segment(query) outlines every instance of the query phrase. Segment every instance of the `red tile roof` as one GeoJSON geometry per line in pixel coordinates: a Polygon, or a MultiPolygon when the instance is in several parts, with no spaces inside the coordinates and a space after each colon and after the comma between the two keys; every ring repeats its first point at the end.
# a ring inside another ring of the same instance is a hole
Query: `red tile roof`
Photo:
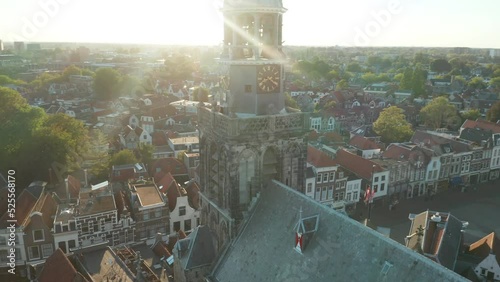
{"type": "Polygon", "coordinates": [[[168,240],[167,247],[169,252],[172,253],[172,251],[175,245],[178,240],[179,239],[177,234],[172,234],[174,235],[169,235],[168,240]]]}
{"type": "Polygon", "coordinates": [[[68,177],[68,189],[72,198],[78,198],[80,192],[81,186],[81,182],[76,178],[70,175],[68,177]]]}
{"type": "Polygon", "coordinates": [[[336,142],[342,142],[344,141],[342,136],[339,134],[335,132],[328,132],[323,134],[327,141],[336,142]]]}
{"type": "Polygon", "coordinates": [[[47,193],[41,196],[34,207],[28,215],[22,225],[27,227],[31,220],[31,214],[34,212],[40,212],[42,215],[42,219],[44,223],[50,230],[53,226],[53,217],[56,213],[57,209],[57,203],[54,199],[51,194],[47,193]]]}
{"type": "Polygon", "coordinates": [[[161,131],[157,131],[152,133],[152,144],[155,146],[159,146],[168,145],[167,139],[165,133],[161,131]]]}
{"type": "Polygon", "coordinates": [[[171,252],[168,249],[168,244],[161,240],[158,240],[153,247],[153,252],[159,257],[165,257],[167,258],[171,256],[171,252]]]}
{"type": "Polygon", "coordinates": [[[179,240],[185,239],[187,237],[184,231],[183,230],[179,230],[178,232],[179,240]]]}
{"type": "Polygon", "coordinates": [[[409,160],[411,149],[407,147],[403,147],[395,143],[394,144],[390,144],[387,148],[382,154],[383,157],[391,159],[399,160],[403,159],[404,160],[409,160]]]}
{"type": "Polygon", "coordinates": [[[38,279],[39,282],[67,281],[68,282],[87,281],[75,268],[66,256],[61,249],[57,249],[46,261],[38,279]]]}
{"type": "Polygon", "coordinates": [[[496,256],[496,260],[500,266],[500,238],[499,240],[494,231],[486,236],[477,241],[470,245],[469,252],[483,259],[487,257],[492,251],[496,256]]]}
{"type": "Polygon", "coordinates": [[[178,159],[173,157],[168,157],[170,158],[166,158],[160,159],[153,163],[151,167],[151,172],[156,172],[158,168],[165,173],[171,173],[172,176],[183,175],[187,175],[188,173],[187,169],[183,163],[179,160],[178,159]]]}
{"type": "Polygon", "coordinates": [[[325,167],[336,166],[337,164],[332,158],[325,153],[314,147],[310,146],[308,146],[307,153],[307,162],[317,168],[321,167],[325,167]]]}
{"type": "Polygon", "coordinates": [[[350,139],[349,144],[350,145],[355,147],[361,150],[368,150],[381,149],[381,148],[378,144],[373,141],[362,136],[356,135],[354,137],[350,139]]]}
{"type": "MultiPolygon", "coordinates": [[[[17,221],[15,225],[20,226],[30,214],[37,201],[37,199],[31,193],[24,189],[17,198],[16,203],[16,209],[15,218],[17,221]]],[[[0,219],[0,228],[5,228],[9,225],[6,220],[10,219],[8,211],[7,213],[6,211],[0,219]]]]}
{"type": "Polygon", "coordinates": [[[136,129],[134,129],[129,125],[128,124],[125,128],[124,133],[125,136],[129,134],[132,131],[134,131],[137,136],[140,136],[144,130],[140,127],[138,126],[134,128],[136,129]]]}
{"type": "Polygon", "coordinates": [[[375,172],[382,172],[383,170],[381,166],[370,160],[361,157],[346,151],[342,149],[337,151],[335,160],[337,163],[348,170],[365,179],[371,179],[372,175],[372,171],[375,172]]]}
{"type": "Polygon", "coordinates": [[[159,189],[162,193],[166,193],[166,192],[174,179],[171,175],[170,173],[166,173],[162,171],[158,171],[160,172],[155,173],[153,177],[153,179],[155,183],[159,188],[159,189]]]}
{"type": "Polygon", "coordinates": [[[186,191],[188,196],[188,201],[191,207],[197,210],[200,208],[200,203],[199,205],[200,200],[199,197],[199,193],[200,189],[198,185],[195,181],[190,181],[186,187],[186,191]]]}
{"type": "Polygon", "coordinates": [[[124,197],[122,191],[118,191],[114,193],[114,197],[115,203],[117,210],[118,214],[118,218],[120,218],[120,216],[123,211],[125,206],[125,202],[124,197]]]}
{"type": "MultiPolygon", "coordinates": [[[[70,198],[74,199],[78,198],[80,192],[81,186],[81,185],[80,181],[76,178],[70,175],[69,174],[67,178],[68,180],[68,189],[70,196],[70,198]]],[[[66,186],[65,181],[61,181],[63,182],[59,184],[56,189],[57,189],[56,192],[60,198],[65,199],[67,198],[66,191],[66,186]]]]}
{"type": "Polygon", "coordinates": [[[315,130],[311,130],[309,133],[308,138],[309,141],[314,141],[318,140],[319,136],[319,135],[315,130]]]}
{"type": "Polygon", "coordinates": [[[170,173],[165,173],[160,171],[155,175],[155,182],[159,188],[162,193],[167,195],[168,204],[170,212],[171,212],[175,209],[178,197],[182,196],[179,186],[173,177],[170,173]]]}
{"type": "Polygon", "coordinates": [[[500,133],[500,124],[495,123],[484,120],[479,120],[479,119],[475,121],[471,120],[467,120],[463,123],[462,128],[480,128],[480,129],[492,131],[494,133],[500,133]]]}

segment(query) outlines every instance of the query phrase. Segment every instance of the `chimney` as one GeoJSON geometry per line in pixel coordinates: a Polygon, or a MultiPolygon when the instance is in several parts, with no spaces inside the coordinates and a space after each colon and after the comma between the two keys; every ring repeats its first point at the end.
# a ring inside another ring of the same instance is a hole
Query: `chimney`
{"type": "Polygon", "coordinates": [[[69,187],[68,181],[69,177],[69,175],[65,180],[65,189],[68,202],[70,200],[69,187]]]}
{"type": "Polygon", "coordinates": [[[84,169],[85,184],[85,187],[88,187],[88,178],[87,169],[84,169]]]}
{"type": "Polygon", "coordinates": [[[157,233],[155,243],[157,243],[161,241],[162,241],[162,234],[161,233],[157,233]]]}

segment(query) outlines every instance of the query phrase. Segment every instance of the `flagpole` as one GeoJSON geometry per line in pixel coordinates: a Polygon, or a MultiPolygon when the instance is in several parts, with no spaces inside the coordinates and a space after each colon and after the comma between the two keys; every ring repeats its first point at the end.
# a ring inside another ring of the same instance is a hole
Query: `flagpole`
{"type": "Polygon", "coordinates": [[[374,191],[373,185],[374,173],[375,165],[372,165],[371,179],[371,183],[369,187],[368,194],[368,215],[367,220],[370,221],[371,217],[371,210],[373,201],[374,191]]]}

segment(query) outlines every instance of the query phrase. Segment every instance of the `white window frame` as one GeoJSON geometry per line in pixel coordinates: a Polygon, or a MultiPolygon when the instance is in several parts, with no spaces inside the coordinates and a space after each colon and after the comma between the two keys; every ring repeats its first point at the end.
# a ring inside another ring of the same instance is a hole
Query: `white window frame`
{"type": "Polygon", "coordinates": [[[180,206],[179,209],[179,216],[184,216],[188,213],[187,212],[186,206],[180,206]],[[185,211],[182,213],[181,210],[185,211]]]}
{"type": "Polygon", "coordinates": [[[33,230],[32,233],[33,238],[33,242],[38,242],[45,241],[44,230],[42,229],[36,229],[38,230],[33,230]],[[42,239],[37,240],[35,237],[35,232],[37,231],[41,231],[42,239]]]}
{"type": "Polygon", "coordinates": [[[28,247],[28,251],[29,259],[31,260],[40,259],[41,257],[41,255],[40,250],[38,246],[30,246],[28,247]],[[38,257],[34,257],[33,254],[32,249],[33,249],[36,248],[38,253],[38,257]]]}
{"type": "Polygon", "coordinates": [[[43,244],[42,246],[41,244],[42,257],[45,258],[46,258],[53,254],[54,251],[53,248],[52,244],[43,244]]]}

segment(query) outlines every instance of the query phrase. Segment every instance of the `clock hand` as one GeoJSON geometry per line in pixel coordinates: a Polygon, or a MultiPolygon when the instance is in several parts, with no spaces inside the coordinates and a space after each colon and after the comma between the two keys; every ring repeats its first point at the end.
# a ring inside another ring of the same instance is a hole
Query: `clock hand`
{"type": "Polygon", "coordinates": [[[278,83],[274,80],[272,76],[268,77],[267,80],[268,80],[274,84],[274,85],[278,85],[278,83]]]}

